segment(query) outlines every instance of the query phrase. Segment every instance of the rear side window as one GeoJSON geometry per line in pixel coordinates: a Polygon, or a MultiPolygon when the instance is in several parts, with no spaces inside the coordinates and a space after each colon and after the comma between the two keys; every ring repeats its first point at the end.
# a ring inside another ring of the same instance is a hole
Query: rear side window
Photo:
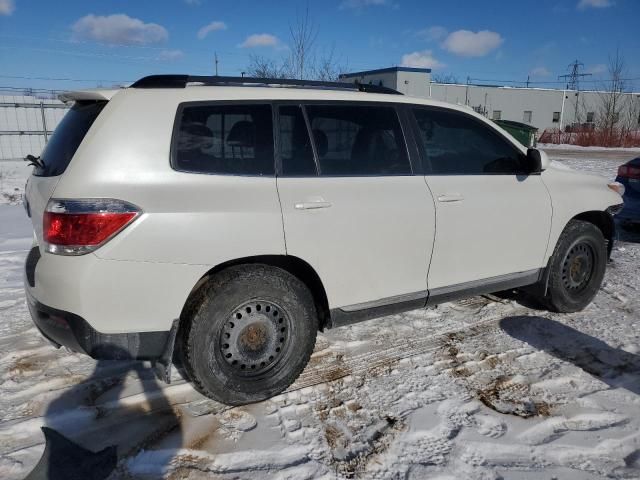
{"type": "Polygon", "coordinates": [[[173,147],[172,165],[176,170],[199,173],[237,175],[253,175],[257,176],[274,174],[274,155],[272,114],[270,105],[185,105],[179,112],[178,124],[173,147]]]}
{"type": "Polygon", "coordinates": [[[316,176],[316,168],[311,141],[303,114],[302,109],[298,106],[283,106],[279,108],[279,148],[282,165],[282,172],[283,176],[316,176]]]}
{"type": "Polygon", "coordinates": [[[525,156],[515,147],[490,127],[467,115],[441,110],[415,109],[414,113],[418,129],[418,142],[425,160],[426,173],[436,174],[467,175],[497,174],[506,175],[525,174],[527,170],[525,156]]]}
{"type": "Polygon", "coordinates": [[[104,107],[107,102],[76,102],[72,108],[67,112],[46,145],[40,157],[44,167],[36,167],[33,173],[37,176],[58,176],[64,172],[89,129],[104,107]]]}
{"type": "Polygon", "coordinates": [[[306,109],[310,123],[318,157],[321,175],[338,176],[358,176],[411,175],[411,170],[403,135],[397,114],[394,107],[346,105],[307,105],[306,109]]]}

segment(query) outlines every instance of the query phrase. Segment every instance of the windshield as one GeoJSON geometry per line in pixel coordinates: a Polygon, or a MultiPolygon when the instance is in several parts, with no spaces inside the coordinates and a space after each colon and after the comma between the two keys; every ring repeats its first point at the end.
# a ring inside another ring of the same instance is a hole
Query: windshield
{"type": "Polygon", "coordinates": [[[73,107],[69,110],[55,130],[40,157],[42,166],[37,166],[34,170],[34,176],[57,176],[63,173],[89,129],[107,102],[93,102],[76,102],[73,107]]]}

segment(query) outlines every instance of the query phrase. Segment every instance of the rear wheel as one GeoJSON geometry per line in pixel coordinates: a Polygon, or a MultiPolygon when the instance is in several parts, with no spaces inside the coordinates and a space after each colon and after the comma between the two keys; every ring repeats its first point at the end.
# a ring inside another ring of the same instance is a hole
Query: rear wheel
{"type": "Polygon", "coordinates": [[[184,361],[189,377],[199,391],[216,400],[229,405],[239,405],[260,401],[279,393],[288,387],[304,369],[314,348],[318,324],[313,298],[306,286],[296,277],[281,269],[264,265],[248,265],[228,268],[211,279],[184,335],[184,361]]]}
{"type": "Polygon", "coordinates": [[[550,272],[547,293],[545,300],[551,310],[559,312],[574,312],[582,310],[592,301],[601,285],[605,273],[607,258],[607,251],[605,239],[601,231],[594,225],[585,221],[573,220],[566,227],[557,244],[549,264],[550,272]]]}

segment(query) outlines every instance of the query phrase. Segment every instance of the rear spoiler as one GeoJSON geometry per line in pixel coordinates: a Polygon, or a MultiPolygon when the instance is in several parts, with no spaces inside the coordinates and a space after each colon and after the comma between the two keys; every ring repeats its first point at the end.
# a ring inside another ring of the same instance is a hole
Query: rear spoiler
{"type": "Polygon", "coordinates": [[[76,101],[109,101],[120,89],[86,89],[88,90],[83,90],[63,92],[62,94],[58,95],[59,100],[66,103],[76,101]]]}

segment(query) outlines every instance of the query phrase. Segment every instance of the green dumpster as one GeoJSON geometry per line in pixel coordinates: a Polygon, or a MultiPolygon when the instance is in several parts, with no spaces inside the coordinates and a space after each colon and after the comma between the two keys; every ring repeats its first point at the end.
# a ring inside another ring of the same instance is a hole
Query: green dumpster
{"type": "Polygon", "coordinates": [[[509,133],[522,144],[526,147],[535,147],[536,143],[536,138],[537,128],[527,124],[509,120],[495,120],[494,122],[509,133]]]}

